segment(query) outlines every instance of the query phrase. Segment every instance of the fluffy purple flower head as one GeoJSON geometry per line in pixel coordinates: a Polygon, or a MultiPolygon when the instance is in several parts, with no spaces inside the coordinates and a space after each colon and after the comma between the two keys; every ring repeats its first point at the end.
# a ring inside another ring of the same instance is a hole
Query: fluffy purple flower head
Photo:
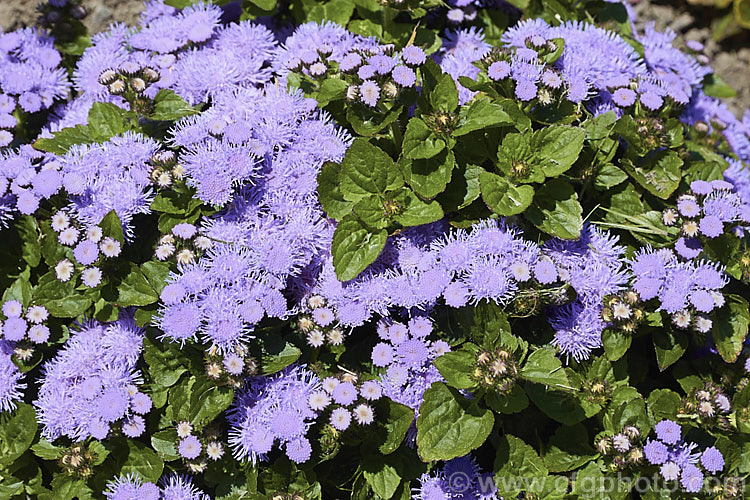
{"type": "Polygon", "coordinates": [[[111,422],[127,419],[132,415],[130,390],[142,381],[136,368],[142,350],[143,330],[135,326],[133,319],[126,316],[116,322],[108,323],[89,322],[78,327],[55,357],[45,363],[38,397],[34,402],[44,438],[52,440],[64,435],[72,439],[83,439],[90,435],[102,440],[106,436],[111,422]]]}
{"type": "Polygon", "coordinates": [[[708,471],[715,474],[717,472],[723,470],[725,462],[723,456],[719,450],[713,446],[704,450],[701,456],[700,461],[701,465],[708,471]]]}
{"type": "Polygon", "coordinates": [[[674,445],[681,439],[681,429],[679,425],[670,420],[663,420],[656,424],[655,429],[658,439],[669,445],[674,445]]]}
{"type": "Polygon", "coordinates": [[[254,463],[265,458],[277,440],[283,445],[287,445],[287,456],[293,460],[302,458],[298,439],[304,439],[309,426],[318,413],[309,406],[310,396],[321,388],[320,380],[310,372],[300,366],[292,366],[283,370],[276,375],[251,379],[246,390],[236,396],[234,406],[229,416],[231,426],[229,442],[237,459],[247,459],[254,463]]]}

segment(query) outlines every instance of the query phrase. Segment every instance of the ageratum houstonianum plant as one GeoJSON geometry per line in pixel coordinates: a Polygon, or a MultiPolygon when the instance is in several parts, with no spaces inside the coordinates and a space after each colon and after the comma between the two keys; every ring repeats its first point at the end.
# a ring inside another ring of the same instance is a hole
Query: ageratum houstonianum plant
{"type": "Polygon", "coordinates": [[[750,496],[750,340],[750,247],[750,114],[737,118],[722,101],[734,92],[714,74],[701,44],[648,26],[638,31],[629,5],[606,1],[370,0],[204,2],[149,0],[134,27],[118,24],[90,36],[81,22],[87,6],[79,0],[51,0],[40,8],[39,24],[0,36],[0,497],[52,499],[331,499],[668,498],[738,499],[750,496]]]}

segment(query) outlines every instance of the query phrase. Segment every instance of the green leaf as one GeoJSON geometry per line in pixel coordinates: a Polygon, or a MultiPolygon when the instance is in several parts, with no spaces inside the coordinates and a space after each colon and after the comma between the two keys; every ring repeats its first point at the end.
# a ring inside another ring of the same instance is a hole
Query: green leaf
{"type": "Polygon", "coordinates": [[[41,236],[40,231],[35,218],[27,215],[18,216],[15,227],[22,241],[21,256],[32,268],[38,266],[41,261],[41,244],[40,240],[41,236]]]}
{"type": "Polygon", "coordinates": [[[74,144],[83,144],[96,142],[88,126],[78,125],[74,127],[65,128],[57,132],[53,133],[53,138],[42,138],[38,139],[33,143],[33,147],[39,150],[48,152],[59,155],[64,155],[74,144]]]}
{"type": "Polygon", "coordinates": [[[555,237],[563,239],[579,239],[582,228],[582,208],[578,200],[578,195],[571,184],[559,178],[547,180],[537,191],[534,197],[534,203],[525,212],[526,218],[541,230],[555,237]]]}
{"type": "Polygon", "coordinates": [[[436,85],[429,94],[428,98],[431,105],[435,110],[441,111],[447,113],[452,113],[458,106],[458,93],[456,84],[452,76],[447,73],[443,73],[438,77],[436,85]]]}
{"type": "Polygon", "coordinates": [[[230,406],[234,397],[234,391],[230,388],[226,386],[217,386],[215,382],[202,375],[196,378],[196,382],[193,386],[190,401],[190,421],[196,429],[200,429],[212,421],[230,406]]]}
{"type": "Polygon", "coordinates": [[[403,441],[410,427],[414,420],[414,412],[411,408],[393,401],[388,398],[384,398],[388,406],[386,412],[383,416],[385,429],[387,433],[385,441],[379,447],[380,452],[385,455],[392,453],[397,450],[403,441]]]}
{"type": "Polygon", "coordinates": [[[462,350],[448,352],[436,358],[433,362],[442,376],[450,386],[459,389],[469,389],[478,385],[472,376],[477,355],[469,350],[460,349],[462,350]]]}
{"type": "Polygon", "coordinates": [[[163,289],[166,285],[166,280],[170,273],[170,269],[168,264],[164,262],[154,261],[147,261],[141,265],[141,269],[149,284],[157,294],[160,294],[163,289]]]}
{"type": "Polygon", "coordinates": [[[263,375],[270,375],[278,372],[290,365],[299,359],[301,353],[300,349],[290,343],[282,341],[281,349],[269,347],[267,340],[264,344],[264,352],[261,361],[262,371],[263,375]]]}
{"type": "Polygon", "coordinates": [[[515,186],[511,184],[503,178],[495,174],[487,172],[482,172],[479,177],[480,188],[483,200],[491,210],[499,215],[506,216],[516,215],[525,211],[530,205],[534,197],[534,189],[528,185],[515,186]]]}
{"type": "Polygon", "coordinates": [[[527,381],[541,384],[555,388],[571,388],[570,383],[560,360],[555,354],[553,350],[548,348],[540,348],[530,353],[521,370],[519,376],[527,381]]]}
{"type": "Polygon", "coordinates": [[[124,110],[114,104],[101,102],[94,102],[88,114],[88,127],[92,136],[96,138],[98,142],[103,142],[110,138],[123,133],[127,130],[123,114],[124,110]]]}
{"type": "Polygon", "coordinates": [[[571,393],[557,390],[546,389],[544,386],[537,384],[531,384],[527,383],[525,386],[526,393],[531,400],[540,409],[549,417],[565,425],[573,425],[584,420],[586,416],[585,412],[580,403],[571,393]]]}
{"type": "Polygon", "coordinates": [[[463,106],[459,112],[458,125],[452,133],[453,137],[459,137],[474,131],[513,123],[510,117],[501,106],[494,104],[486,98],[472,100],[469,106],[463,106]]]}
{"type": "MultiPolygon", "coordinates": [[[[376,134],[398,119],[403,110],[403,106],[395,106],[391,109],[387,111],[380,111],[358,103],[347,105],[346,118],[347,120],[357,134],[367,137],[372,136],[376,134]]],[[[350,25],[355,22],[354,20],[350,25]]]]}
{"type": "Polygon", "coordinates": [[[399,163],[399,165],[405,180],[414,190],[417,194],[426,199],[430,199],[445,191],[446,187],[451,180],[452,175],[455,164],[455,158],[453,152],[449,151],[445,151],[433,158],[418,160],[411,160],[403,157],[399,163]]]}
{"type": "Polygon", "coordinates": [[[631,176],[642,186],[652,194],[662,199],[668,199],[677,188],[681,178],[681,168],[683,161],[675,151],[661,151],[646,158],[642,165],[637,165],[628,159],[624,159],[620,164],[627,172],[631,176]]]}
{"type": "Polygon", "coordinates": [[[86,500],[93,499],[92,491],[87,485],[85,480],[81,479],[77,479],[61,474],[56,474],[51,483],[52,491],[52,497],[55,500],[73,500],[71,499],[86,500]]]}
{"type": "Polygon", "coordinates": [[[647,400],[649,412],[653,415],[655,421],[659,421],[663,419],[675,419],[681,404],[681,397],[676,393],[668,389],[656,389],[650,393],[647,400]]]}
{"type": "MultiPolygon", "coordinates": [[[[346,92],[349,86],[345,81],[338,78],[328,78],[323,81],[315,97],[318,102],[318,106],[321,108],[325,107],[330,101],[344,99],[346,96],[346,92]]],[[[346,0],[342,0],[341,1],[346,2],[346,0]]]]}
{"type": "Polygon", "coordinates": [[[402,151],[405,157],[411,159],[423,159],[432,158],[445,149],[446,145],[445,141],[429,128],[425,122],[417,117],[412,117],[409,121],[403,138],[402,151]]]}
{"type": "Polygon", "coordinates": [[[372,232],[354,215],[348,215],[339,222],[333,236],[331,250],[337,278],[341,281],[347,281],[354,278],[377,258],[384,247],[387,239],[387,230],[372,232]]]}
{"type": "Polygon", "coordinates": [[[712,333],[715,342],[720,355],[728,363],[732,363],[736,361],[742,349],[744,341],[747,335],[750,322],[750,314],[747,300],[740,296],[734,294],[726,295],[726,304],[715,317],[713,322],[712,333]]]}
{"type": "Polygon", "coordinates": [[[549,446],[543,457],[544,463],[551,472],[568,472],[579,468],[596,458],[597,454],[590,444],[590,438],[585,426],[579,423],[573,426],[560,426],[555,432],[550,439],[549,446]]]}
{"type": "Polygon", "coordinates": [[[682,357],[686,350],[689,342],[688,336],[683,332],[674,330],[670,328],[660,328],[653,333],[653,342],[655,349],[657,361],[660,370],[663,371],[682,357]]]}
{"type": "Polygon", "coordinates": [[[2,302],[6,302],[12,300],[17,300],[21,302],[24,307],[30,305],[33,291],[31,285],[28,280],[28,275],[22,275],[15,280],[14,280],[10,287],[5,289],[2,295],[2,302]]]}
{"type": "Polygon", "coordinates": [[[436,381],[424,394],[424,398],[419,410],[420,414],[417,420],[417,444],[418,452],[423,461],[449,460],[453,458],[463,456],[482,445],[491,432],[494,422],[493,413],[486,409],[480,409],[475,401],[466,400],[458,391],[436,381]]]}
{"type": "Polygon", "coordinates": [[[156,121],[173,121],[189,115],[197,114],[199,112],[191,106],[181,97],[176,94],[173,90],[167,89],[161,89],[154,98],[154,111],[146,117],[156,121]]]}
{"type": "Polygon", "coordinates": [[[340,175],[341,165],[333,162],[326,162],[318,175],[318,197],[321,205],[329,217],[339,220],[352,211],[353,203],[346,200],[342,194],[340,187],[340,175]]]}
{"type": "Polygon", "coordinates": [[[103,237],[110,237],[116,240],[122,244],[124,244],[124,236],[121,222],[115,210],[112,210],[100,221],[99,226],[102,230],[103,237]]]}
{"type": "Polygon", "coordinates": [[[54,270],[52,270],[39,279],[38,285],[34,288],[32,297],[35,304],[43,305],[52,316],[60,318],[73,318],[85,312],[91,304],[91,298],[75,290],[73,280],[64,283],[57,280],[54,270]]]}
{"type": "Polygon", "coordinates": [[[374,455],[367,456],[362,464],[363,474],[365,478],[375,494],[384,499],[390,499],[394,494],[401,482],[401,477],[394,466],[386,462],[382,457],[374,455]]]}
{"type": "Polygon", "coordinates": [[[394,190],[403,186],[404,181],[398,168],[388,154],[376,146],[372,145],[366,138],[356,138],[348,150],[342,163],[339,176],[341,192],[345,200],[356,202],[364,197],[374,194],[384,195],[388,191],[394,190]]]}
{"type": "Polygon", "coordinates": [[[377,230],[386,228],[389,223],[383,202],[378,196],[370,196],[362,199],[354,205],[352,211],[366,227],[372,230],[377,230]]]}
{"type": "Polygon", "coordinates": [[[703,90],[706,95],[717,98],[732,98],[737,96],[737,92],[732,87],[727,84],[716,74],[712,72],[705,77],[702,83],[703,85],[703,90]]]}
{"type": "Polygon", "coordinates": [[[308,11],[307,16],[307,21],[321,23],[326,20],[332,21],[341,26],[346,26],[354,11],[354,5],[352,1],[348,0],[332,0],[321,5],[317,5],[308,11]]]}
{"type": "Polygon", "coordinates": [[[176,345],[169,343],[163,346],[152,343],[147,337],[144,341],[144,359],[148,366],[148,371],[155,384],[164,387],[169,387],[175,384],[179,379],[187,370],[182,364],[182,357],[179,349],[176,345]]]}
{"type": "Polygon", "coordinates": [[[394,197],[394,200],[401,205],[400,209],[394,217],[395,220],[404,227],[424,225],[442,219],[444,214],[439,204],[435,201],[427,203],[421,200],[410,190],[404,189],[398,195],[394,197]]]}
{"type": "Polygon", "coordinates": [[[532,149],[525,135],[518,133],[509,133],[504,137],[502,142],[497,151],[497,167],[508,177],[518,182],[525,183],[542,182],[545,176],[541,168],[537,163],[532,153],[532,149]]]}
{"type": "Polygon", "coordinates": [[[626,353],[630,346],[632,341],[632,336],[628,335],[617,329],[611,328],[606,328],[602,333],[602,342],[608,360],[615,361],[621,358],[626,353]]]}
{"type": "Polygon", "coordinates": [[[276,6],[276,0],[248,0],[253,4],[265,11],[269,11],[273,10],[276,6]]]}
{"type": "Polygon", "coordinates": [[[0,415],[0,465],[12,465],[31,445],[37,432],[37,423],[34,408],[30,405],[22,402],[17,404],[16,409],[11,412],[5,411],[0,415]]]}
{"type": "Polygon", "coordinates": [[[152,482],[156,483],[161,476],[164,467],[164,463],[154,450],[135,440],[128,439],[119,442],[127,447],[128,454],[120,470],[120,475],[125,475],[129,473],[138,474],[143,481],[152,482]]]}
{"type": "Polygon", "coordinates": [[[583,128],[563,125],[553,125],[541,129],[533,134],[531,141],[531,147],[546,177],[556,177],[568,170],[576,161],[582,149],[586,133],[583,128]]]}
{"type": "Polygon", "coordinates": [[[608,163],[601,166],[594,179],[594,184],[597,189],[608,190],[613,187],[618,185],[627,180],[628,176],[623,170],[610,163],[608,163]]]}
{"type": "Polygon", "coordinates": [[[128,273],[118,287],[118,292],[117,305],[122,307],[137,306],[145,306],[153,303],[159,300],[159,295],[138,266],[133,263],[129,263],[130,269],[128,273]]]}
{"type": "Polygon", "coordinates": [[[535,450],[521,439],[515,436],[507,434],[499,438],[494,466],[495,472],[495,482],[498,487],[498,496],[515,498],[524,491],[537,492],[542,488],[544,483],[542,479],[549,475],[548,470],[535,450]],[[517,481],[520,477],[524,481],[517,481]],[[538,477],[539,481],[533,481],[538,477]]]}
{"type": "Polygon", "coordinates": [[[56,446],[47,440],[42,438],[35,444],[31,448],[32,452],[37,456],[45,460],[56,460],[61,457],[65,449],[64,447],[56,446]]]}
{"type": "Polygon", "coordinates": [[[493,391],[485,395],[485,402],[492,410],[499,413],[508,414],[518,413],[528,407],[529,400],[525,392],[522,387],[518,385],[514,385],[508,394],[501,395],[493,391]]]}
{"type": "Polygon", "coordinates": [[[175,428],[170,428],[152,434],[150,441],[153,448],[163,460],[169,461],[178,460],[180,456],[177,448],[177,444],[179,440],[175,428]]]}

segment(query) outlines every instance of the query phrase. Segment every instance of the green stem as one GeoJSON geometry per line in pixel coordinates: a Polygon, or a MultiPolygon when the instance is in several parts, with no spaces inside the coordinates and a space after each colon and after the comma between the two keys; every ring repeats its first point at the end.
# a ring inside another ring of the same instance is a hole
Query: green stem
{"type": "Polygon", "coordinates": [[[393,141],[396,148],[397,154],[400,154],[402,146],[403,138],[402,132],[401,132],[398,119],[390,124],[390,129],[393,141]]]}

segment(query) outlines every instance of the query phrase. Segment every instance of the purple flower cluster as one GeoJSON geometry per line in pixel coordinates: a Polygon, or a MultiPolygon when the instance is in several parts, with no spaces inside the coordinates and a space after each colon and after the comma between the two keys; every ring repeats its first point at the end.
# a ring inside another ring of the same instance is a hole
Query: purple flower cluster
{"type": "Polygon", "coordinates": [[[675,250],[682,258],[691,259],[698,257],[703,250],[698,235],[711,239],[716,238],[725,233],[725,224],[741,223],[745,225],[750,223],[750,206],[738,192],[733,192],[734,184],[724,180],[715,180],[710,182],[697,179],[690,184],[691,192],[680,196],[677,200],[677,210],[670,208],[664,211],[662,219],[666,226],[679,226],[681,230],[681,236],[675,244],[675,250]]]}
{"type": "Polygon", "coordinates": [[[13,342],[23,341],[28,336],[28,340],[36,344],[40,344],[45,343],[48,339],[50,334],[50,330],[44,323],[50,315],[44,306],[35,305],[27,308],[25,314],[23,306],[21,302],[17,300],[11,300],[2,303],[2,314],[5,318],[4,322],[0,322],[0,334],[5,340],[13,342]]]}
{"type": "Polygon", "coordinates": [[[707,96],[701,91],[695,91],[690,102],[680,117],[681,121],[690,125],[700,126],[710,133],[717,133],[725,138],[732,151],[740,160],[745,162],[750,161],[750,111],[745,111],[742,120],[737,119],[724,102],[717,98],[707,96]]]}
{"type": "Polygon", "coordinates": [[[62,184],[61,164],[51,156],[38,151],[28,145],[24,145],[17,151],[6,149],[0,153],[0,228],[5,227],[12,216],[16,212],[27,215],[33,214],[37,209],[41,200],[51,197],[59,191],[62,184]]]}
{"type": "Polygon", "coordinates": [[[397,237],[391,238],[377,261],[354,280],[344,283],[337,281],[330,258],[326,260],[311,293],[324,297],[343,325],[359,326],[369,319],[374,312],[386,317],[390,307],[427,309],[442,297],[449,306],[458,307],[485,300],[507,305],[522,283],[529,282],[540,251],[537,246],[522,239],[518,230],[495,220],[487,220],[476,224],[469,230],[448,231],[443,222],[406,230],[397,237]]]}
{"type": "Polygon", "coordinates": [[[628,277],[623,268],[624,247],[619,245],[617,237],[610,235],[591,226],[585,226],[579,240],[574,241],[553,239],[544,245],[543,251],[555,263],[562,281],[570,284],[577,294],[576,300],[564,306],[553,306],[548,309],[548,321],[555,331],[554,342],[560,349],[563,354],[578,360],[587,358],[592,350],[601,346],[601,334],[606,325],[601,316],[603,298],[618,291],[626,284],[628,277]]]}
{"type": "Polygon", "coordinates": [[[34,113],[51,107],[55,100],[66,97],[70,86],[65,69],[60,67],[61,57],[54,45],[52,38],[41,32],[30,28],[25,28],[12,32],[0,34],[0,148],[7,146],[14,140],[11,130],[16,126],[17,120],[13,113],[16,109],[28,113],[34,113]]]}
{"type": "Polygon", "coordinates": [[[137,385],[143,382],[136,367],[142,352],[143,330],[136,327],[132,319],[127,317],[111,323],[90,322],[80,325],[72,334],[55,358],[45,363],[38,396],[34,402],[44,438],[52,440],[65,436],[75,440],[82,440],[90,436],[96,439],[105,439],[115,425],[119,425],[126,436],[137,437],[145,431],[144,415],[150,411],[152,403],[147,395],[138,391],[137,385]]]}
{"type": "Polygon", "coordinates": [[[107,483],[107,490],[104,494],[108,500],[131,500],[135,499],[146,500],[209,500],[210,497],[194,486],[189,478],[175,473],[168,476],[164,476],[161,481],[161,487],[151,482],[145,482],[136,474],[128,474],[124,476],[120,476],[107,483]]]}
{"type": "Polygon", "coordinates": [[[463,104],[469,101],[475,94],[458,83],[459,77],[464,76],[474,79],[479,75],[480,69],[473,64],[480,60],[490,52],[491,46],[485,42],[483,32],[474,27],[447,32],[443,39],[443,44],[436,58],[442,70],[452,76],[457,84],[459,95],[459,103],[463,104]]]}
{"type": "Polygon", "coordinates": [[[384,53],[371,54],[360,52],[351,52],[346,54],[339,65],[339,70],[350,74],[351,83],[347,90],[347,99],[352,100],[359,99],[362,103],[370,107],[375,107],[381,99],[392,99],[397,97],[400,89],[414,87],[417,82],[415,68],[426,60],[426,55],[422,49],[413,45],[405,48],[402,54],[391,56],[384,53]]]}
{"type": "Polygon", "coordinates": [[[660,472],[663,478],[668,481],[675,481],[679,480],[684,490],[691,493],[696,493],[702,491],[705,473],[714,474],[724,469],[724,460],[722,454],[713,446],[705,449],[702,453],[696,452],[697,444],[685,442],[682,438],[680,426],[671,420],[662,420],[654,426],[657,438],[653,440],[648,439],[643,451],[645,456],[649,463],[660,467],[660,472]]]}
{"type": "Polygon", "coordinates": [[[248,387],[235,397],[234,406],[229,415],[231,425],[229,442],[237,459],[247,459],[254,464],[265,459],[277,441],[284,446],[287,457],[297,463],[303,463],[310,458],[312,450],[311,444],[305,434],[319,413],[311,407],[311,396],[321,389],[321,382],[313,373],[301,366],[292,366],[275,375],[267,377],[257,377],[249,380],[248,387]]]}
{"type": "Polygon", "coordinates": [[[83,267],[81,271],[81,281],[86,287],[93,288],[102,283],[102,273],[100,268],[95,265],[105,259],[117,257],[121,251],[121,246],[120,242],[111,237],[103,237],[103,231],[99,226],[93,225],[84,228],[65,211],[61,210],[52,216],[51,227],[57,234],[58,241],[61,245],[73,248],[71,253],[73,261],[67,258],[58,262],[54,269],[58,280],[66,282],[72,279],[76,271],[76,264],[83,267]]]}
{"type": "Polygon", "coordinates": [[[325,161],[341,161],[351,138],[335,126],[324,113],[315,110],[315,102],[296,93],[290,95],[269,87],[265,90],[246,89],[220,96],[211,109],[197,118],[191,117],[180,123],[174,131],[174,141],[187,149],[182,156],[188,181],[197,187],[199,197],[215,204],[234,201],[222,212],[204,224],[201,235],[213,242],[197,263],[180,265],[180,274],[171,276],[161,296],[164,304],[158,323],[168,338],[183,342],[200,332],[206,341],[223,348],[242,341],[263,316],[284,317],[288,311],[284,291],[289,277],[301,275],[330,242],[332,230],[319,207],[315,194],[318,172],[325,161]],[[234,185],[252,179],[255,172],[261,173],[253,186],[246,186],[235,195],[234,185]]]}
{"type": "Polygon", "coordinates": [[[317,187],[316,177],[319,169],[325,161],[341,161],[350,141],[349,136],[333,124],[327,114],[318,111],[315,100],[304,98],[300,92],[286,93],[272,85],[262,89],[240,89],[218,95],[212,107],[204,113],[183,119],[172,132],[174,144],[184,148],[180,157],[189,184],[196,187],[198,198],[210,204],[223,205],[232,200],[234,188],[247,182],[260,181],[262,175],[264,183],[257,190],[267,197],[282,190],[286,193],[292,189],[297,193],[296,198],[313,196],[317,187]]]}
{"type": "Polygon", "coordinates": [[[455,458],[444,463],[443,466],[429,473],[424,473],[419,479],[420,485],[412,490],[412,498],[420,500],[441,500],[455,498],[483,500],[497,500],[497,488],[494,482],[493,474],[483,472],[472,456],[467,456],[455,458]]]}
{"type": "Polygon", "coordinates": [[[658,310],[664,311],[670,315],[675,326],[685,329],[691,326],[703,334],[711,329],[712,322],[707,315],[716,308],[723,306],[725,300],[720,291],[729,281],[723,269],[712,263],[700,261],[681,261],[674,252],[668,249],[654,250],[650,248],[644,248],[633,256],[628,262],[634,280],[632,286],[642,300],[647,301],[654,299],[658,300],[658,310]]]}
{"type": "Polygon", "coordinates": [[[369,402],[379,399],[382,395],[382,389],[379,383],[373,380],[367,381],[357,386],[357,378],[347,373],[340,377],[328,377],[322,380],[322,389],[312,393],[309,400],[309,406],[316,411],[323,411],[331,408],[329,422],[336,430],[343,431],[350,427],[352,421],[363,426],[372,424],[375,419],[375,413],[369,402]]]}
{"type": "Polygon", "coordinates": [[[80,144],[72,146],[68,152],[60,158],[63,185],[71,200],[70,210],[79,221],[87,225],[97,225],[112,209],[116,212],[128,237],[133,238],[132,218],[137,214],[149,213],[153,196],[150,175],[153,168],[150,162],[160,145],[152,139],[137,133],[127,132],[122,135],[114,137],[104,143],[80,144]]]}
{"type": "Polygon", "coordinates": [[[368,54],[373,55],[382,53],[389,47],[381,45],[379,41],[373,37],[365,37],[353,34],[344,28],[332,22],[325,22],[321,24],[309,22],[299,26],[274,53],[272,65],[274,72],[284,77],[291,71],[301,70],[304,75],[318,76],[324,73],[336,62],[343,72],[348,64],[352,62],[353,54],[368,54]]]}
{"type": "Polygon", "coordinates": [[[418,415],[418,410],[423,400],[424,392],[435,382],[444,380],[432,361],[443,354],[450,351],[450,346],[443,340],[432,341],[428,339],[433,327],[428,317],[415,316],[405,324],[385,318],[378,323],[378,335],[382,341],[375,345],[372,351],[371,358],[374,367],[385,368],[385,373],[380,376],[383,395],[398,403],[405,405],[415,410],[415,420],[418,415]]]}
{"type": "Polygon", "coordinates": [[[10,411],[16,408],[16,402],[21,400],[23,396],[22,391],[26,388],[26,384],[20,381],[24,378],[24,375],[12,361],[13,349],[13,343],[5,340],[0,340],[0,411],[10,411]]]}
{"type": "MultiPolygon", "coordinates": [[[[587,23],[570,21],[558,26],[550,26],[541,19],[530,19],[521,22],[504,33],[501,39],[505,44],[516,49],[513,56],[514,64],[522,66],[517,60],[528,57],[535,63],[532,68],[525,67],[521,77],[514,78],[517,82],[516,95],[523,100],[530,100],[536,94],[534,85],[540,80],[544,83],[545,73],[535,57],[519,55],[519,51],[538,49],[557,38],[563,39],[565,44],[562,54],[553,65],[554,72],[549,75],[559,87],[558,79],[567,86],[567,98],[574,102],[586,101],[589,108],[597,114],[613,110],[620,116],[622,109],[635,105],[637,99],[644,108],[653,111],[661,108],[667,98],[678,105],[688,104],[693,91],[699,88],[704,76],[710,72],[710,68],[700,64],[696,58],[673,47],[674,32],[662,33],[655,31],[652,26],[647,26],[644,34],[637,37],[644,47],[644,58],[640,57],[629,43],[617,34],[587,23]]],[[[488,74],[494,79],[507,78],[506,69],[498,65],[488,74]]]]}

